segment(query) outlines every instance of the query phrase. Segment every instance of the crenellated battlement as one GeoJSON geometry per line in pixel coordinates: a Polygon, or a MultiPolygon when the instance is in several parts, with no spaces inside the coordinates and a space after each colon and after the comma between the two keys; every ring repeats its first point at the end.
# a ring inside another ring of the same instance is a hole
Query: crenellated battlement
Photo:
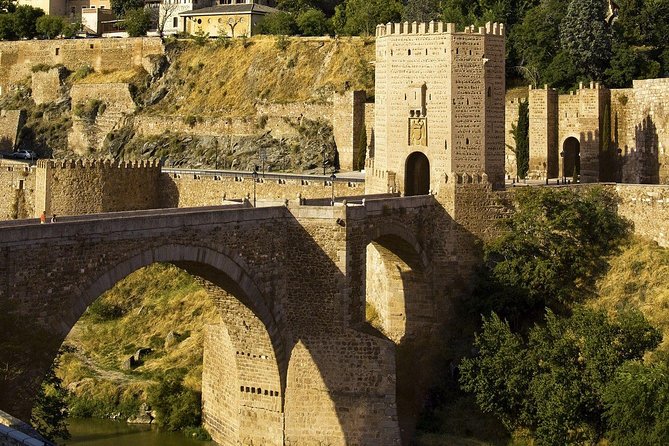
{"type": "Polygon", "coordinates": [[[44,168],[55,169],[74,169],[78,168],[97,169],[160,169],[162,165],[160,160],[119,160],[121,161],[106,159],[102,160],[78,159],[59,159],[57,160],[52,159],[48,160],[37,160],[37,168],[46,169],[44,168]]]}
{"type": "MultiPolygon", "coordinates": [[[[428,34],[440,34],[444,33],[451,34],[456,34],[456,24],[452,23],[446,23],[439,21],[430,21],[429,23],[407,22],[381,24],[376,27],[376,37],[381,38],[393,35],[428,34]]],[[[484,26],[476,28],[474,25],[467,27],[460,33],[467,34],[495,35],[503,37],[505,34],[504,24],[495,22],[489,22],[484,26]]]]}

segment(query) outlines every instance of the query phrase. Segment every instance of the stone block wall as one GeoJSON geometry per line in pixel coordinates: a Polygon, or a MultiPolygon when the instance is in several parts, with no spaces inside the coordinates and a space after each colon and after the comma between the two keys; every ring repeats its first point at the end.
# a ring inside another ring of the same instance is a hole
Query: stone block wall
{"type": "Polygon", "coordinates": [[[506,178],[515,178],[517,174],[517,170],[515,150],[516,144],[513,134],[513,127],[517,125],[519,112],[519,104],[521,100],[527,100],[529,91],[525,88],[515,88],[507,91],[505,97],[505,174],[506,178]]]}
{"type": "Polygon", "coordinates": [[[618,213],[622,216],[627,218],[633,222],[635,234],[654,240],[661,246],[669,248],[669,186],[626,185],[620,184],[614,187],[621,200],[618,207],[618,213]]]}
{"type": "Polygon", "coordinates": [[[31,218],[35,213],[34,208],[35,186],[36,177],[35,170],[26,166],[18,165],[13,166],[0,164],[0,220],[10,220],[20,218],[31,218]]]}
{"type": "Polygon", "coordinates": [[[32,97],[36,104],[55,102],[64,95],[63,86],[63,82],[65,75],[65,71],[64,67],[58,67],[45,71],[40,71],[32,73],[32,81],[31,83],[32,97]]]}
{"type": "Polygon", "coordinates": [[[40,160],[36,167],[35,218],[44,210],[49,215],[53,214],[64,215],[73,215],[158,208],[160,202],[159,179],[161,171],[159,162],[149,161],[115,162],[110,161],[68,160],[62,161],[40,160]]]}
{"type": "Polygon", "coordinates": [[[335,94],[333,104],[332,121],[336,145],[339,156],[340,168],[343,170],[355,170],[359,165],[360,159],[361,132],[365,131],[365,108],[366,94],[364,90],[347,92],[341,95],[335,94]]]}
{"type": "Polygon", "coordinates": [[[0,151],[12,152],[14,148],[18,137],[19,131],[25,122],[26,116],[25,111],[21,110],[0,110],[0,151]]]}
{"type": "Polygon", "coordinates": [[[4,93],[15,84],[25,78],[31,76],[31,68],[37,64],[54,65],[60,64],[73,71],[83,66],[92,66],[96,71],[105,70],[125,70],[137,67],[149,67],[151,56],[164,55],[164,47],[161,39],[156,37],[146,37],[144,38],[105,39],[79,39],[0,42],[0,95],[4,93]]]}
{"type": "MultiPolygon", "coordinates": [[[[236,177],[227,177],[173,174],[162,174],[160,191],[161,197],[161,207],[187,207],[221,205],[225,200],[239,200],[249,197],[252,201],[254,185],[252,178],[240,175],[236,177]]],[[[261,178],[255,184],[257,200],[271,200],[279,202],[286,200],[295,201],[298,195],[305,199],[330,198],[332,193],[332,186],[329,180],[281,179],[261,178]]],[[[340,197],[364,194],[364,184],[341,181],[335,181],[335,195],[340,197]]]]}
{"type": "Polygon", "coordinates": [[[669,105],[669,79],[634,80],[632,89],[617,89],[611,91],[611,124],[613,145],[619,149],[622,163],[620,175],[625,183],[651,183],[669,184],[669,105]]]}
{"type": "Polygon", "coordinates": [[[556,91],[545,86],[544,89],[529,89],[529,140],[530,152],[528,177],[537,179],[554,178],[559,175],[560,167],[558,144],[558,96],[556,91]]]}
{"type": "Polygon", "coordinates": [[[129,83],[81,83],[73,85],[70,92],[73,112],[73,125],[68,134],[68,147],[81,156],[100,149],[107,134],[123,122],[124,117],[134,112],[136,107],[129,90],[129,83]],[[76,110],[86,108],[93,101],[97,101],[103,105],[92,121],[88,117],[78,116],[76,110]]]}

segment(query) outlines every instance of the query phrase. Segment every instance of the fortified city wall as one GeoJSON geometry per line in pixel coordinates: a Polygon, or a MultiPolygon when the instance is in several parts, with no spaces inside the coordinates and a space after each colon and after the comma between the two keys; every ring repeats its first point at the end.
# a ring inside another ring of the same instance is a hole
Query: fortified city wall
{"type": "Polygon", "coordinates": [[[87,160],[65,160],[61,161],[41,160],[37,164],[36,172],[35,205],[35,218],[44,210],[48,214],[71,215],[157,208],[159,201],[159,180],[161,170],[159,162],[146,160],[122,162],[87,160]]]}
{"type": "Polygon", "coordinates": [[[144,67],[148,73],[153,71],[151,56],[164,55],[164,49],[161,39],[157,37],[146,37],[142,38],[106,39],[74,39],[0,42],[0,95],[4,94],[11,87],[27,77],[31,76],[31,70],[33,66],[40,64],[52,66],[60,64],[71,70],[75,70],[83,66],[90,66],[97,71],[106,70],[124,70],[136,67],[144,67]]]}
{"type": "MultiPolygon", "coordinates": [[[[669,183],[669,110],[666,105],[669,100],[669,79],[649,79],[633,81],[633,88],[609,90],[593,82],[588,89],[582,85],[578,90],[569,94],[561,95],[546,86],[542,89],[530,89],[528,96],[530,105],[530,168],[529,177],[537,179],[571,177],[573,170],[573,158],[570,148],[577,146],[580,152],[581,182],[589,182],[615,180],[626,183],[659,184],[669,183]],[[619,154],[610,165],[602,164],[599,154],[606,137],[610,138],[609,147],[619,154]],[[602,135],[606,125],[610,128],[611,135],[602,135]]],[[[505,124],[506,146],[506,176],[512,178],[515,174],[515,156],[511,149],[515,144],[511,131],[517,120],[516,92],[507,92],[506,103],[507,118],[505,124]]]]}
{"type": "Polygon", "coordinates": [[[39,105],[45,103],[55,102],[63,96],[65,92],[63,86],[63,81],[65,77],[66,71],[63,67],[57,67],[44,71],[33,72],[31,78],[31,95],[36,104],[39,105]]]}

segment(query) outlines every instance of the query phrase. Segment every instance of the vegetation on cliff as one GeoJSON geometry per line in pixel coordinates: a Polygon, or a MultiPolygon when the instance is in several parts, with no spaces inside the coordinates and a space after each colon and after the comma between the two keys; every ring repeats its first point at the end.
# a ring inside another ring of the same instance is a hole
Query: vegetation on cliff
{"type": "Polygon", "coordinates": [[[148,114],[243,117],[256,115],[256,106],[260,104],[282,104],[300,102],[311,102],[322,103],[330,101],[333,93],[347,89],[366,90],[369,96],[373,96],[374,82],[374,71],[371,63],[374,58],[374,42],[355,38],[306,40],[293,38],[285,40],[285,45],[279,45],[280,38],[259,36],[250,39],[220,40],[207,42],[201,46],[189,42],[173,41],[168,48],[171,64],[161,82],[153,86],[153,92],[166,87],[167,94],[155,104],[147,106],[142,113],[148,114]]]}

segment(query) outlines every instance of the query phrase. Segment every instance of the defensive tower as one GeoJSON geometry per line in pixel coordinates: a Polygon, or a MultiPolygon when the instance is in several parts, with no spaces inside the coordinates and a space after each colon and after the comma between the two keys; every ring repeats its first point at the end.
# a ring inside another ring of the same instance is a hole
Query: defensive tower
{"type": "Polygon", "coordinates": [[[488,22],[485,27],[468,27],[462,32],[456,32],[455,24],[438,22],[422,23],[405,23],[378,25],[376,34],[375,148],[367,163],[366,188],[368,193],[400,192],[405,195],[417,195],[432,192],[439,193],[443,185],[456,178],[486,178],[495,187],[502,188],[504,183],[504,124],[505,64],[504,25],[488,22]]]}

